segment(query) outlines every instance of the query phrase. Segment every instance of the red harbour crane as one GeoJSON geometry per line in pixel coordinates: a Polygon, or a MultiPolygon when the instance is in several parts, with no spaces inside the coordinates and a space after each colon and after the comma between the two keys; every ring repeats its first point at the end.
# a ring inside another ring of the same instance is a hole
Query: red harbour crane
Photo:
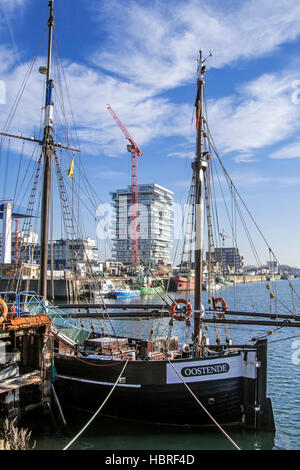
{"type": "Polygon", "coordinates": [[[129,143],[127,146],[127,150],[131,153],[131,216],[131,225],[132,230],[130,234],[131,238],[132,260],[132,265],[136,266],[138,262],[138,225],[137,221],[138,211],[138,157],[143,155],[141,151],[131,136],[110,105],[108,103],[107,108],[108,110],[124,134],[129,143]]]}

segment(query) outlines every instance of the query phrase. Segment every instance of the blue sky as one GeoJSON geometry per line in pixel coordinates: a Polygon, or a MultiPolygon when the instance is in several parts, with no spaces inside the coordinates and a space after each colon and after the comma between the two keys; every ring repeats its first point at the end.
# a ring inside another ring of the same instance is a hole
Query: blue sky
{"type": "MultiPolygon", "coordinates": [[[[106,104],[110,103],[144,153],[139,162],[139,182],[144,183],[157,183],[174,191],[175,201],[184,203],[191,174],[190,165],[195,146],[194,106],[197,60],[200,47],[206,55],[211,50],[213,56],[207,60],[206,90],[210,128],[227,169],[281,262],[300,266],[299,236],[300,142],[300,4],[298,0],[257,0],[237,1],[197,0],[171,1],[55,0],[56,32],[82,151],[82,158],[90,181],[104,202],[110,202],[109,191],[129,185],[130,179],[130,161],[124,137],[107,111],[106,104]]],[[[0,121],[4,123],[28,66],[34,55],[48,19],[48,0],[0,0],[0,79],[6,86],[6,102],[0,105],[0,121]]],[[[45,41],[16,115],[10,127],[11,132],[32,135],[41,113],[43,83],[37,69],[45,61],[46,45],[45,41]]]]}

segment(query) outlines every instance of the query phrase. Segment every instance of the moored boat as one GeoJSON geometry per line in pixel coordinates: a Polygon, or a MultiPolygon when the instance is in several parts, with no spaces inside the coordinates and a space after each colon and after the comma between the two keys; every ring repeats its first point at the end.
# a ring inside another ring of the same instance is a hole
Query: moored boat
{"type": "Polygon", "coordinates": [[[139,297],[140,295],[140,291],[138,290],[130,289],[130,288],[126,286],[126,287],[115,289],[112,295],[116,298],[128,298],[139,297]]]}
{"type": "Polygon", "coordinates": [[[164,293],[164,290],[162,286],[158,285],[159,286],[152,286],[146,287],[148,286],[142,287],[140,287],[140,294],[143,295],[151,295],[160,294],[164,293]]]}
{"type": "MultiPolygon", "coordinates": [[[[78,327],[72,317],[47,302],[47,273],[51,184],[51,162],[55,147],[64,148],[54,142],[52,125],[53,107],[51,92],[54,84],[51,75],[52,34],[54,21],[53,4],[50,0],[48,59],[46,86],[45,120],[44,139],[38,142],[42,147],[44,168],[41,219],[41,234],[40,295],[44,303],[43,307],[52,321],[52,329],[55,339],[55,358],[56,378],[55,385],[61,404],[94,412],[115,387],[102,412],[116,417],[163,424],[190,425],[211,425],[211,416],[221,424],[243,425],[255,429],[275,430],[271,400],[267,397],[267,337],[242,338],[234,344],[228,334],[227,325],[259,325],[258,320],[248,323],[242,319],[233,320],[228,316],[241,313],[251,316],[254,312],[233,312],[222,297],[211,298],[205,307],[202,294],[203,277],[204,225],[204,202],[209,207],[207,198],[211,157],[208,151],[212,144],[203,109],[203,96],[205,61],[200,54],[197,76],[196,105],[196,150],[192,168],[192,183],[191,188],[193,215],[195,226],[196,242],[189,254],[194,257],[195,276],[185,275],[186,286],[193,283],[194,296],[193,305],[187,296],[176,300],[165,294],[162,307],[144,304],[139,308],[158,314],[168,313],[163,328],[164,336],[154,335],[155,327],[144,333],[143,339],[137,334],[117,334],[111,319],[108,306],[103,302],[104,316],[112,330],[106,332],[104,323],[100,321],[98,330],[94,327],[78,327]],[[208,337],[209,323],[213,324],[213,341],[208,337]],[[173,329],[179,330],[183,326],[180,341],[173,329]],[[222,342],[219,329],[224,326],[225,337],[222,342]]],[[[116,294],[125,297],[139,296],[141,292],[125,288],[116,290],[116,294]]],[[[295,326],[287,322],[287,315],[279,325],[272,315],[267,321],[276,326],[295,326]]],[[[213,232],[209,232],[209,252],[213,251],[213,232]]],[[[122,314],[130,313],[131,304],[122,305],[122,314]]],[[[275,299],[268,286],[269,301],[275,299]]],[[[34,312],[36,305],[30,305],[30,311],[34,312]]],[[[64,188],[61,180],[60,188],[64,188]]]]}
{"type": "MultiPolygon", "coordinates": [[[[243,344],[234,346],[230,340],[225,344],[210,344],[203,327],[205,309],[202,304],[202,293],[203,273],[202,250],[201,245],[194,250],[195,264],[194,289],[194,309],[187,298],[174,300],[171,307],[166,300],[166,308],[170,308],[169,334],[161,338],[155,338],[152,332],[149,340],[126,336],[109,337],[94,331],[75,345],[58,326],[56,330],[56,346],[55,365],[57,373],[57,390],[63,404],[92,411],[106,398],[112,386],[116,386],[114,393],[105,407],[104,413],[116,417],[162,424],[191,425],[211,425],[210,413],[222,424],[244,425],[257,429],[275,429],[271,402],[266,393],[266,374],[267,348],[265,340],[258,341],[253,345],[243,344]],[[191,321],[192,313],[194,327],[193,340],[186,341],[181,347],[177,337],[171,336],[174,322],[182,323],[188,332],[192,325],[191,321]],[[188,393],[186,387],[198,397],[208,412],[203,411],[188,393]],[[122,377],[118,378],[122,370],[122,377]]],[[[203,181],[208,162],[204,155],[201,142],[203,138],[202,119],[202,111],[198,109],[196,156],[192,167],[195,192],[195,207],[203,207],[203,181]]],[[[197,87],[197,104],[202,103],[204,64],[201,54],[197,87]]],[[[219,306],[219,297],[215,303],[215,313],[222,319],[226,313],[224,305],[219,306]]],[[[199,217],[196,226],[196,233],[202,234],[203,226],[199,217]]]]}
{"type": "Polygon", "coordinates": [[[147,295],[160,294],[164,292],[164,290],[161,281],[155,279],[154,281],[151,277],[151,276],[147,275],[139,274],[137,278],[136,287],[140,292],[140,295],[147,295]]]}
{"type": "Polygon", "coordinates": [[[172,279],[172,285],[174,290],[177,291],[183,291],[185,292],[194,291],[195,284],[195,280],[194,276],[182,275],[177,275],[179,276],[174,276],[172,279]]]}

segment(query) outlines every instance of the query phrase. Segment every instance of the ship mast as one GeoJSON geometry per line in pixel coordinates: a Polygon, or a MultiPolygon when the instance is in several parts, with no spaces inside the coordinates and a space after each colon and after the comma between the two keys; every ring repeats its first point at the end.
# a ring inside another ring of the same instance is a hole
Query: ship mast
{"type": "Polygon", "coordinates": [[[49,229],[49,219],[50,199],[52,180],[52,158],[55,153],[56,147],[72,152],[74,157],[74,152],[81,153],[80,149],[54,142],[53,137],[53,109],[54,105],[52,99],[52,95],[54,83],[51,77],[52,52],[54,20],[54,0],[49,0],[48,5],[50,9],[50,14],[48,22],[48,51],[47,66],[40,67],[39,72],[46,75],[46,82],[45,117],[43,139],[41,140],[30,137],[26,137],[22,135],[16,135],[5,132],[0,132],[2,136],[38,143],[42,148],[43,161],[44,165],[42,184],[41,224],[40,233],[41,242],[40,247],[40,267],[39,294],[47,299],[47,275],[48,253],[49,229]]]}
{"type": "Polygon", "coordinates": [[[40,260],[40,271],[39,294],[45,298],[47,298],[47,276],[48,254],[49,224],[49,213],[52,172],[52,158],[54,151],[54,144],[52,135],[53,111],[52,93],[53,87],[53,81],[51,77],[52,46],[53,36],[54,17],[53,8],[53,0],[49,0],[48,4],[50,8],[50,14],[48,22],[49,33],[48,38],[48,55],[46,75],[46,90],[45,113],[45,120],[44,133],[42,143],[44,162],[43,185],[42,194],[41,217],[41,231],[40,260]]]}
{"type": "Polygon", "coordinates": [[[195,269],[194,309],[194,333],[195,353],[201,356],[202,332],[202,323],[201,319],[202,299],[203,271],[204,230],[204,174],[207,167],[207,163],[204,159],[203,150],[203,98],[204,74],[206,70],[202,56],[202,51],[200,51],[200,56],[198,70],[196,105],[196,128],[197,132],[196,145],[196,152],[194,162],[192,163],[193,177],[195,184],[195,247],[194,251],[195,269]]]}

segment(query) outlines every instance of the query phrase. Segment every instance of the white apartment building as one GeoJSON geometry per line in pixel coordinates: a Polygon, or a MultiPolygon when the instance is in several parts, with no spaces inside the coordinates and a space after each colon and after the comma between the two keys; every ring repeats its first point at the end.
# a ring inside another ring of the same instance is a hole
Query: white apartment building
{"type": "MultiPolygon", "coordinates": [[[[143,259],[146,264],[156,265],[164,262],[169,264],[171,257],[171,253],[173,241],[174,226],[173,209],[172,211],[173,199],[173,192],[163,187],[156,184],[141,184],[138,188],[138,243],[139,257],[143,259]]],[[[131,264],[132,258],[131,251],[132,243],[131,239],[133,230],[131,219],[131,186],[126,189],[119,189],[111,194],[115,212],[114,228],[113,255],[114,259],[125,264],[131,264]]]]}
{"type": "MultiPolygon", "coordinates": [[[[69,269],[75,265],[88,262],[93,264],[98,262],[98,249],[96,241],[88,237],[86,238],[70,240],[62,239],[53,241],[53,266],[55,270],[62,269],[69,269]]],[[[40,247],[37,234],[33,232],[26,234],[21,231],[18,235],[18,261],[22,263],[36,264],[40,264],[40,247]]],[[[16,261],[16,234],[12,233],[12,262],[16,261]]],[[[48,255],[48,266],[50,267],[50,259],[51,254],[49,244],[48,255]]],[[[0,255],[1,253],[1,238],[0,240],[0,255]]]]}

